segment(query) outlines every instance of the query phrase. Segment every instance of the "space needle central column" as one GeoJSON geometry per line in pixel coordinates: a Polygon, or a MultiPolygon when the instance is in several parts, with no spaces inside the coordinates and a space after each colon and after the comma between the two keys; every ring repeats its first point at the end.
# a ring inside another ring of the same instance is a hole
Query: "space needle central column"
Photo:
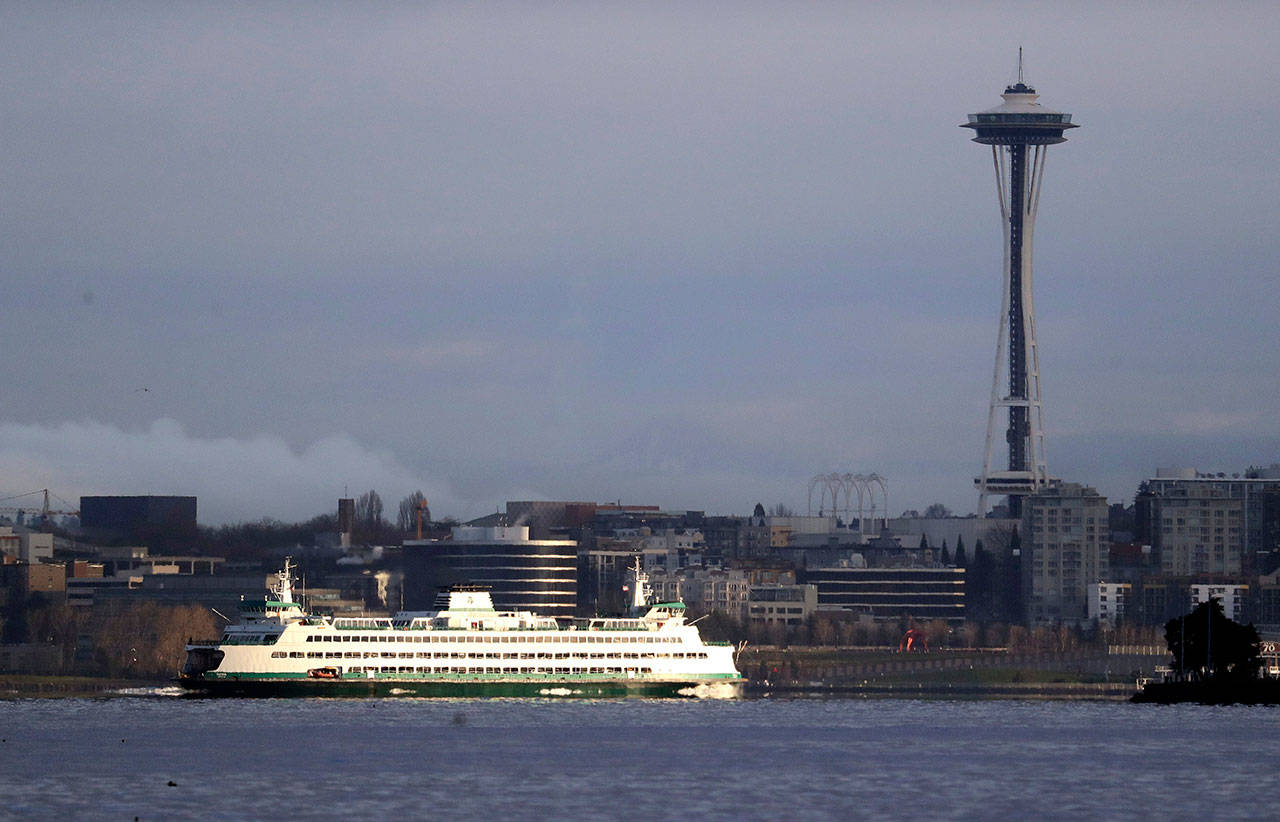
{"type": "Polygon", "coordinates": [[[1010,517],[1020,516],[1022,497],[1050,483],[1044,449],[1038,359],[1032,293],[1032,238],[1048,145],[1065,142],[1064,131],[1076,127],[1068,114],[1045,109],[1037,102],[1038,94],[1022,80],[1020,54],[1018,83],[1005,88],[1002,105],[970,116],[963,127],[975,130],[974,142],[991,146],[1004,231],[1004,289],[982,476],[975,480],[980,495],[979,516],[985,515],[988,495],[1007,495],[1010,517]],[[999,408],[1008,409],[1008,424],[1005,436],[1008,447],[1008,470],[992,470],[992,446],[999,408]],[[1007,371],[1007,394],[999,392],[1001,370],[1007,371]]]}

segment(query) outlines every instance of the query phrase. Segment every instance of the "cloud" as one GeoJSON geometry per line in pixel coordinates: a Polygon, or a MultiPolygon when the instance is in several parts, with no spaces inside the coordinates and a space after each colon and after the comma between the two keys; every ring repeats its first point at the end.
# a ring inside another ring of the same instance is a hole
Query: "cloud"
{"type": "Polygon", "coordinates": [[[481,515],[516,497],[629,498],[746,514],[756,500],[801,506],[809,475],[832,470],[875,471],[893,478],[890,499],[918,509],[936,500],[967,511],[982,455],[1000,295],[1000,231],[989,157],[958,125],[966,113],[993,105],[1014,68],[1015,44],[1027,45],[1028,79],[1084,126],[1052,153],[1036,238],[1037,321],[1051,471],[1128,496],[1149,465],[1274,460],[1280,349],[1264,342],[1280,297],[1280,246],[1267,216],[1280,209],[1280,166],[1234,160],[1267,156],[1279,111],[1274,9],[1225,16],[1205,4],[1160,16],[1126,5],[1103,18],[1045,9],[1029,18],[1007,2],[942,11],[933,4],[768,4],[649,6],[402,4],[393,9],[281,2],[259,11],[184,4],[66,5],[0,4],[0,173],[11,208],[0,210],[4,406],[1,425],[3,486],[16,492],[46,485],[59,493],[198,492],[203,518],[298,517],[332,509],[333,496],[376,487],[389,505],[419,486],[445,514],[481,515]],[[1250,83],[1226,83],[1203,66],[1230,64],[1250,83]]]}
{"type": "Polygon", "coordinates": [[[393,513],[400,498],[421,489],[437,511],[454,506],[448,487],[415,474],[386,452],[370,449],[343,433],[326,436],[297,451],[279,437],[262,435],[239,438],[202,438],[190,435],[173,419],[159,419],[143,430],[130,431],[100,422],[71,422],[54,425],[0,423],[0,458],[9,492],[44,486],[70,502],[82,495],[113,494],[196,495],[201,524],[218,524],[272,517],[287,520],[300,520],[336,509],[336,499],[348,491],[354,495],[372,489],[382,495],[387,511],[393,513]]]}

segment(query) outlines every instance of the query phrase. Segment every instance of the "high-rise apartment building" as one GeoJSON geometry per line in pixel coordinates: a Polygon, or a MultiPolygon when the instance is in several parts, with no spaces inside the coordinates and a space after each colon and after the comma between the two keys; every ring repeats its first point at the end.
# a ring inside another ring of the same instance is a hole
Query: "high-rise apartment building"
{"type": "Polygon", "coordinates": [[[1247,476],[1202,473],[1190,468],[1158,468],[1155,477],[1145,480],[1136,499],[1138,538],[1152,546],[1153,555],[1158,556],[1162,573],[1175,575],[1198,574],[1248,574],[1269,573],[1280,563],[1280,465],[1251,472],[1247,476]]]}
{"type": "Polygon", "coordinates": [[[1024,499],[1022,519],[1022,552],[1023,594],[1028,623],[1037,624],[1060,621],[1081,621],[1088,618],[1089,585],[1102,581],[1109,572],[1108,501],[1093,488],[1073,483],[1060,483],[1040,490],[1024,499]]]}

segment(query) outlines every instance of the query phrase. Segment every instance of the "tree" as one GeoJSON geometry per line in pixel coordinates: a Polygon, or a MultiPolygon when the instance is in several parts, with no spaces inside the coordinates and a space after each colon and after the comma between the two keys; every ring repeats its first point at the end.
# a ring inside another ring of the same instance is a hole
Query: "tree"
{"type": "Polygon", "coordinates": [[[836,636],[836,626],[831,616],[826,615],[814,615],[811,619],[810,637],[813,645],[830,646],[835,644],[836,636]]]}
{"type": "Polygon", "coordinates": [[[100,670],[111,676],[140,677],[172,676],[180,667],[185,656],[184,647],[188,640],[194,638],[207,639],[216,635],[216,624],[209,610],[195,604],[181,605],[167,605],[149,601],[123,603],[109,609],[94,636],[94,646],[100,670]]]}
{"type": "Polygon", "coordinates": [[[726,641],[736,644],[748,638],[748,631],[744,625],[735,620],[722,610],[714,609],[705,615],[704,621],[700,623],[701,633],[705,638],[715,641],[726,641]]]}
{"type": "Polygon", "coordinates": [[[362,526],[369,530],[374,530],[382,523],[383,503],[376,491],[370,490],[361,495],[356,501],[354,513],[356,526],[362,526]]]}
{"type": "Polygon", "coordinates": [[[958,536],[954,556],[955,565],[959,567],[967,567],[967,559],[962,535],[958,536]]]}
{"type": "Polygon", "coordinates": [[[923,551],[928,550],[930,546],[928,542],[927,535],[922,533],[919,545],[919,549],[923,551]]]}
{"type": "Polygon", "coordinates": [[[1256,677],[1261,664],[1259,635],[1253,625],[1244,626],[1226,617],[1220,601],[1211,597],[1207,602],[1199,604],[1190,614],[1169,620],[1165,626],[1165,638],[1173,659],[1174,669],[1182,675],[1197,679],[1250,679],[1256,677]]]}
{"type": "Polygon", "coordinates": [[[941,503],[933,503],[926,507],[924,514],[924,518],[944,518],[952,516],[952,512],[948,507],[941,503]]]}
{"type": "Polygon", "coordinates": [[[941,553],[941,561],[943,565],[951,565],[951,556],[947,545],[947,541],[944,539],[942,544],[941,553]]]}
{"type": "Polygon", "coordinates": [[[419,490],[401,500],[399,504],[397,519],[397,530],[403,533],[408,533],[416,530],[418,510],[421,505],[423,522],[430,522],[430,511],[427,506],[424,494],[419,490]]]}
{"type": "Polygon", "coordinates": [[[972,559],[967,570],[965,584],[967,607],[971,609],[969,613],[980,619],[994,619],[995,602],[996,572],[995,563],[990,553],[984,547],[983,541],[979,538],[975,543],[972,559]]]}

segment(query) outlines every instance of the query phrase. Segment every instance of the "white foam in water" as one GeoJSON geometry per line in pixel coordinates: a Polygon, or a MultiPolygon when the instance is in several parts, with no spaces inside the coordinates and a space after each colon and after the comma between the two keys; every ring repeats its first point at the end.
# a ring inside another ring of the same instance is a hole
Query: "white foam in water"
{"type": "Polygon", "coordinates": [[[159,687],[149,687],[127,688],[119,689],[108,692],[114,695],[129,696],[164,697],[172,697],[184,695],[185,691],[181,687],[175,686],[161,686],[159,687]]]}
{"type": "Polygon", "coordinates": [[[577,690],[566,688],[549,688],[545,689],[540,689],[539,694],[543,696],[571,696],[577,694],[581,694],[582,690],[577,690]]]}
{"type": "Polygon", "coordinates": [[[713,682],[711,683],[700,683],[691,687],[681,689],[677,692],[683,696],[707,699],[735,699],[741,696],[741,688],[737,682],[713,682]]]}

